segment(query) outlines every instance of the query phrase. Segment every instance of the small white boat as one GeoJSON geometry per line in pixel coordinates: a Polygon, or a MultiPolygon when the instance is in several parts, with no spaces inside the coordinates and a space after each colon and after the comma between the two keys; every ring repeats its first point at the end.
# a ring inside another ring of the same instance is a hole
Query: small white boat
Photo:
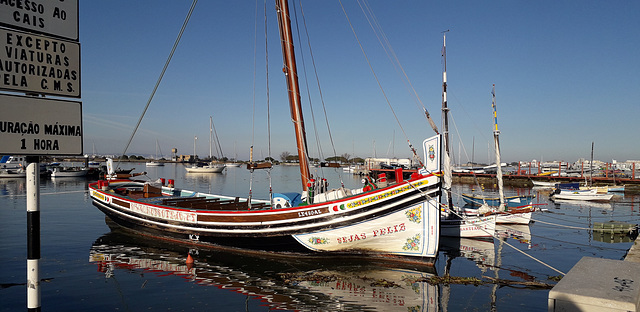
{"type": "Polygon", "coordinates": [[[551,199],[579,200],[596,201],[609,201],[615,194],[608,194],[598,193],[597,189],[587,190],[564,190],[556,189],[552,195],[551,199]]]}
{"type": "Polygon", "coordinates": [[[220,173],[226,168],[225,164],[210,163],[206,165],[194,165],[191,167],[186,167],[185,170],[189,173],[220,173]]]}
{"type": "Polygon", "coordinates": [[[84,177],[88,175],[89,169],[88,168],[72,167],[66,167],[58,166],[53,169],[53,171],[51,174],[52,179],[53,178],[68,177],[84,177]]]}
{"type": "Polygon", "coordinates": [[[547,188],[554,188],[557,183],[558,182],[550,181],[552,182],[546,181],[541,181],[531,180],[534,186],[534,187],[547,188]]]}
{"type": "Polygon", "coordinates": [[[26,176],[26,171],[21,167],[19,168],[14,168],[10,169],[4,168],[0,168],[0,178],[25,178],[26,176]]]}

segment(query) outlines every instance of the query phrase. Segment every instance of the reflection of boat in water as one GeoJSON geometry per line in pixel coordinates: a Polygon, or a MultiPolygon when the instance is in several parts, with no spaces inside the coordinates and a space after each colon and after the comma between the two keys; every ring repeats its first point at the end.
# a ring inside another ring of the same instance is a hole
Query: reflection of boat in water
{"type": "Polygon", "coordinates": [[[493,267],[495,264],[495,251],[493,239],[474,239],[464,238],[442,237],[440,247],[442,251],[452,258],[459,257],[463,257],[473,261],[482,269],[493,267]]]}
{"type": "Polygon", "coordinates": [[[512,238],[520,242],[528,245],[528,249],[532,248],[531,247],[531,240],[532,238],[529,225],[515,224],[500,224],[496,226],[496,236],[500,238],[512,238]]]}
{"type": "Polygon", "coordinates": [[[6,179],[0,179],[0,196],[7,196],[20,195],[25,194],[26,190],[26,179],[22,178],[8,178],[6,179]]]}
{"type": "Polygon", "coordinates": [[[420,280],[436,271],[431,267],[426,267],[424,272],[382,266],[367,259],[324,257],[309,257],[287,256],[280,253],[269,256],[264,253],[244,253],[240,256],[236,253],[187,245],[175,244],[132,234],[116,226],[112,231],[97,239],[90,250],[90,261],[98,266],[98,270],[104,273],[107,279],[124,275],[134,278],[138,275],[132,273],[138,272],[141,280],[149,280],[151,274],[156,278],[180,278],[200,286],[211,286],[256,298],[272,309],[315,311],[359,310],[385,310],[438,311],[438,288],[420,280]],[[185,264],[188,252],[194,254],[195,264],[185,264]]]}
{"type": "Polygon", "coordinates": [[[558,205],[570,205],[582,207],[600,208],[602,209],[611,210],[613,207],[612,203],[608,202],[603,202],[583,200],[558,199],[554,199],[556,200],[553,200],[553,204],[558,205]]]}

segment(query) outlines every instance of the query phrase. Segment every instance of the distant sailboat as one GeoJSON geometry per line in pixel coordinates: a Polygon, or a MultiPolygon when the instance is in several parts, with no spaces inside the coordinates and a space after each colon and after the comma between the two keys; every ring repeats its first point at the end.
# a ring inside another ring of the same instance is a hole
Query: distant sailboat
{"type": "MultiPolygon", "coordinates": [[[[152,161],[146,163],[146,166],[150,167],[153,166],[164,166],[164,162],[160,162],[158,157],[159,145],[158,140],[156,140],[156,150],[155,159],[152,161]]],[[[162,155],[161,151],[160,154],[161,155],[162,155]]]]}
{"type": "MultiPolygon", "coordinates": [[[[207,164],[201,164],[195,163],[193,166],[185,168],[188,173],[221,173],[226,168],[225,164],[213,162],[212,158],[213,126],[212,118],[210,115],[210,126],[209,149],[209,158],[211,161],[207,164]]],[[[195,157],[195,151],[194,154],[195,157]]]]}

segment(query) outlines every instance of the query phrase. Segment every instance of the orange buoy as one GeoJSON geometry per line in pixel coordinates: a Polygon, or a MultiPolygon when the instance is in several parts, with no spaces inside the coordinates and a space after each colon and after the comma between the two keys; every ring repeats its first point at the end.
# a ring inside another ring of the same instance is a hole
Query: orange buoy
{"type": "Polygon", "coordinates": [[[189,264],[193,264],[194,262],[194,260],[190,254],[188,254],[188,256],[186,260],[186,263],[189,264]]]}

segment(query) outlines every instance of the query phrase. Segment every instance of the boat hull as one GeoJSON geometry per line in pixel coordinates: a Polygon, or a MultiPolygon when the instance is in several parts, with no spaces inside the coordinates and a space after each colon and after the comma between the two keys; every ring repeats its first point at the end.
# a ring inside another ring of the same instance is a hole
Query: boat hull
{"type": "MultiPolygon", "coordinates": [[[[139,230],[151,231],[182,239],[200,240],[232,246],[273,250],[297,249],[301,246],[313,251],[356,251],[434,257],[437,253],[439,221],[436,202],[439,198],[439,178],[433,174],[412,181],[328,202],[291,208],[248,210],[248,204],[241,210],[210,210],[170,207],[160,203],[158,198],[134,198],[118,195],[114,190],[133,185],[131,181],[111,182],[108,190],[99,188],[97,183],[90,185],[90,193],[94,204],[111,219],[121,225],[139,230]]],[[[198,197],[211,196],[211,200],[215,200],[214,195],[187,192],[162,186],[163,197],[193,196],[198,197]]]]}
{"type": "Polygon", "coordinates": [[[26,171],[22,169],[0,169],[0,178],[26,178],[26,171]]]}
{"type": "Polygon", "coordinates": [[[469,216],[464,219],[445,219],[441,220],[441,235],[449,237],[476,238],[487,237],[493,237],[495,230],[496,218],[494,214],[490,216],[469,216]]]}
{"type": "MultiPolygon", "coordinates": [[[[485,203],[490,206],[500,206],[500,198],[489,198],[467,194],[462,194],[463,199],[467,204],[472,205],[479,206],[485,203]]],[[[518,196],[510,196],[504,198],[506,204],[510,207],[514,207],[523,206],[529,204],[536,195],[520,195],[518,196]]]]}
{"type": "Polygon", "coordinates": [[[225,168],[225,166],[204,166],[202,167],[186,167],[185,170],[189,173],[221,173],[225,168]]]}
{"type": "Polygon", "coordinates": [[[325,230],[302,234],[292,235],[300,244],[311,250],[321,251],[364,250],[410,256],[433,256],[437,252],[438,240],[438,221],[433,221],[440,218],[438,211],[438,202],[434,199],[425,202],[417,203],[382,216],[347,225],[325,230]]]}
{"type": "Polygon", "coordinates": [[[88,174],[89,170],[87,169],[79,169],[81,170],[77,170],[59,171],[55,170],[51,173],[51,177],[53,178],[70,177],[86,177],[88,174]]]}
{"type": "MultiPolygon", "coordinates": [[[[496,211],[497,207],[493,207],[493,214],[496,218],[496,224],[528,224],[531,222],[532,214],[535,210],[530,204],[529,206],[510,208],[506,211],[496,211]]],[[[464,208],[465,214],[473,216],[477,216],[479,213],[478,208],[464,208]]]]}
{"type": "Polygon", "coordinates": [[[615,195],[611,194],[606,194],[598,193],[595,189],[593,190],[557,190],[551,197],[552,199],[571,200],[597,201],[609,201],[615,195]]]}

